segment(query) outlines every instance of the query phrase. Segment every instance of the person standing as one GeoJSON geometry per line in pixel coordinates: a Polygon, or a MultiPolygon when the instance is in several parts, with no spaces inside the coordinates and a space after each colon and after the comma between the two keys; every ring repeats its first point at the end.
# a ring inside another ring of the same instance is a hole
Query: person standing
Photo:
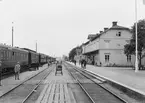
{"type": "Polygon", "coordinates": [[[81,60],[81,68],[85,67],[82,65],[84,64],[84,60],[81,60]]]}
{"type": "Polygon", "coordinates": [[[87,60],[86,62],[85,58],[83,63],[84,65],[84,69],[86,69],[87,60]]]}
{"type": "Polygon", "coordinates": [[[102,63],[100,61],[100,66],[102,66],[102,63]]]}
{"type": "Polygon", "coordinates": [[[15,80],[19,80],[20,67],[20,65],[18,61],[17,64],[16,64],[14,69],[15,75],[15,80]]]}
{"type": "Polygon", "coordinates": [[[74,60],[74,64],[76,65],[76,60],[74,60]]]}

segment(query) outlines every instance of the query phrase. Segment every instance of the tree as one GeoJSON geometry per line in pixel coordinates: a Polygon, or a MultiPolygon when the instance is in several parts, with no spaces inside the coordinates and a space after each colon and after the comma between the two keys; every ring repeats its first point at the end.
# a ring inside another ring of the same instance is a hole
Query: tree
{"type": "Polygon", "coordinates": [[[80,50],[81,48],[82,47],[78,46],[74,48],[69,52],[69,60],[74,61],[75,54],[76,56],[79,48],[80,50]]]}
{"type": "Polygon", "coordinates": [[[75,54],[76,56],[76,50],[75,49],[77,48],[73,48],[69,53],[69,60],[73,61],[74,59],[75,54]]]}
{"type": "MultiPolygon", "coordinates": [[[[139,70],[141,66],[141,61],[144,55],[143,51],[145,48],[145,19],[142,20],[139,20],[137,24],[137,31],[138,45],[138,49],[137,47],[138,53],[139,66],[139,70]]],[[[136,42],[136,37],[135,33],[136,29],[135,28],[135,23],[132,27],[131,31],[132,33],[133,34],[129,44],[126,44],[124,47],[124,53],[127,55],[131,55],[131,54],[135,55],[135,47],[136,43],[135,40],[136,42]]]]}

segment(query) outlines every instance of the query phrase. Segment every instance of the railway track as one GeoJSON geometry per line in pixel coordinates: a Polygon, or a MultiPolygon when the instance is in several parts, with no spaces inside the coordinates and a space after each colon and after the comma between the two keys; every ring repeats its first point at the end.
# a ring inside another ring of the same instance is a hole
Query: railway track
{"type": "Polygon", "coordinates": [[[72,64],[65,63],[64,65],[68,70],[70,74],[78,83],[82,89],[90,99],[92,103],[129,103],[123,99],[119,96],[114,93],[101,85],[106,83],[104,79],[99,77],[97,78],[86,72],[84,72],[84,71],[77,68],[71,65],[72,64]]]}
{"type": "Polygon", "coordinates": [[[49,75],[54,68],[50,68],[52,69],[45,69],[37,74],[33,76],[25,81],[19,84],[13,88],[9,91],[4,94],[0,97],[0,103],[27,103],[27,102],[30,98],[30,97],[33,93],[37,92],[37,89],[45,78],[49,75]]]}

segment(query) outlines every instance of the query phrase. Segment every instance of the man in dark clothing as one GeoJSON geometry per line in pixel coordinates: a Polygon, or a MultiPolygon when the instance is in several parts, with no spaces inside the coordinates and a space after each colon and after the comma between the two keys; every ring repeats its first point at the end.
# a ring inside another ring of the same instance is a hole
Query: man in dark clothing
{"type": "Polygon", "coordinates": [[[83,60],[81,60],[81,66],[83,69],[83,60]]]}
{"type": "Polygon", "coordinates": [[[83,61],[84,67],[85,70],[86,68],[86,64],[87,64],[86,60],[83,61]]]}
{"type": "Polygon", "coordinates": [[[102,63],[100,61],[100,66],[102,66],[102,63]]]}
{"type": "Polygon", "coordinates": [[[82,68],[86,68],[86,65],[87,63],[85,59],[84,58],[81,62],[81,66],[82,68]]]}
{"type": "Polygon", "coordinates": [[[74,60],[74,64],[76,65],[76,60],[74,60]]]}
{"type": "Polygon", "coordinates": [[[95,63],[93,59],[92,64],[93,66],[95,63]]]}

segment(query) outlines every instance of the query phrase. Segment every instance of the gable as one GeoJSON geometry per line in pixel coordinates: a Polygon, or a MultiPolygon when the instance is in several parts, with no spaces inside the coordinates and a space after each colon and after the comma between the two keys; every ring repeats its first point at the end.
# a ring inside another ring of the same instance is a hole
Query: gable
{"type": "Polygon", "coordinates": [[[124,30],[126,29],[122,30],[116,29],[118,30],[109,30],[101,34],[100,38],[104,38],[117,39],[121,39],[125,38],[126,39],[130,39],[132,37],[132,33],[128,30],[124,30]]]}

